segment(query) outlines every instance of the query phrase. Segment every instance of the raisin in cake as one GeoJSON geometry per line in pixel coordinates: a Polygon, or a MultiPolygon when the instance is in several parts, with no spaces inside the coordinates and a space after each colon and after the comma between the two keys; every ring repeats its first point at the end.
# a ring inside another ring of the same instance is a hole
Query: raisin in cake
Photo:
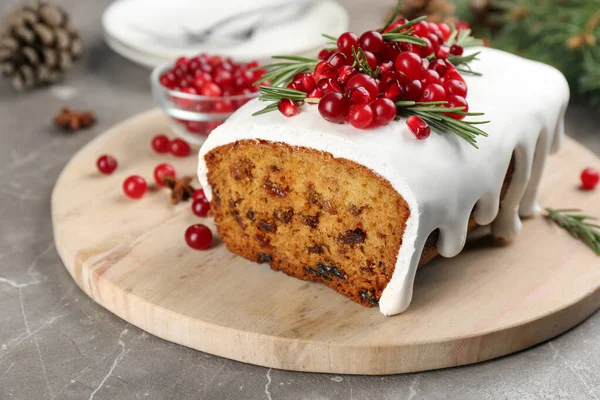
{"type": "Polygon", "coordinates": [[[521,230],[520,216],[530,216],[538,210],[535,198],[547,155],[558,148],[563,131],[563,118],[569,96],[568,86],[563,76],[554,68],[493,49],[481,48],[480,58],[471,65],[484,76],[466,76],[469,89],[468,99],[471,109],[485,111],[490,123],[484,127],[489,137],[479,139],[477,150],[455,135],[433,131],[427,140],[417,141],[401,120],[373,129],[359,130],[347,124],[333,124],[321,118],[315,106],[306,104],[299,115],[290,119],[276,112],[255,116],[251,115],[265,106],[258,100],[251,101],[211,134],[200,150],[198,178],[210,199],[218,231],[229,250],[250,260],[269,265],[297,278],[321,282],[365,306],[379,305],[382,314],[391,315],[404,311],[410,304],[417,267],[438,255],[454,257],[462,250],[469,230],[476,225],[491,225],[494,236],[511,239],[521,230]]]}

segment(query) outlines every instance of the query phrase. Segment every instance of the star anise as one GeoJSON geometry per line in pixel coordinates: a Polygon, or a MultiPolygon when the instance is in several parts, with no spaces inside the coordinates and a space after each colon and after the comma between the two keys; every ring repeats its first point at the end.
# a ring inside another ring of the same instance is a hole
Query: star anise
{"type": "Polygon", "coordinates": [[[186,201],[191,198],[195,190],[193,186],[189,183],[192,181],[192,177],[188,176],[184,176],[183,178],[175,178],[169,175],[165,175],[162,179],[164,184],[172,190],[171,197],[171,204],[177,204],[181,201],[186,201]]]}
{"type": "Polygon", "coordinates": [[[69,130],[73,132],[83,128],[89,127],[95,123],[96,119],[94,113],[90,111],[82,111],[74,110],[67,108],[63,108],[53,119],[55,124],[59,127],[65,130],[69,130]]]}

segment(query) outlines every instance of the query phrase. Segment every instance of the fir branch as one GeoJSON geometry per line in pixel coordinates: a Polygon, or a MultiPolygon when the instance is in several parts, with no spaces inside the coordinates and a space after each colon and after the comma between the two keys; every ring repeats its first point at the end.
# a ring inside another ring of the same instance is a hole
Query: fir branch
{"type": "Polygon", "coordinates": [[[468,116],[481,116],[485,113],[475,112],[465,112],[463,107],[445,107],[446,101],[431,102],[397,101],[397,114],[407,116],[414,115],[418,116],[432,127],[442,132],[451,132],[462,138],[475,148],[479,148],[477,145],[477,136],[487,137],[489,134],[473,125],[489,123],[489,121],[474,121],[458,120],[444,114],[450,113],[468,116]]]}
{"type": "Polygon", "coordinates": [[[546,208],[548,218],[567,231],[575,238],[584,242],[598,255],[600,255],[600,225],[589,221],[596,221],[597,218],[590,216],[581,214],[581,210],[577,209],[558,209],[546,208]]]}
{"type": "Polygon", "coordinates": [[[271,58],[278,60],[284,60],[281,62],[273,63],[257,67],[257,69],[265,69],[267,70],[260,79],[256,81],[253,85],[258,85],[269,80],[272,86],[285,86],[292,80],[295,75],[301,72],[308,72],[313,70],[319,60],[311,58],[296,56],[274,56],[271,58]]]}

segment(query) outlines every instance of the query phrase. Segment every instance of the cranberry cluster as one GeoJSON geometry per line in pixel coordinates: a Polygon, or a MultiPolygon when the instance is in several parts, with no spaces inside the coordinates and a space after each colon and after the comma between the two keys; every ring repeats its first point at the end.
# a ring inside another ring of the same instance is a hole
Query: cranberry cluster
{"type": "MultiPolygon", "coordinates": [[[[179,107],[186,110],[204,113],[213,113],[220,114],[233,112],[250,99],[250,94],[258,91],[258,87],[252,84],[262,76],[263,70],[249,71],[261,65],[256,61],[243,64],[236,63],[230,59],[215,55],[201,54],[193,58],[179,57],[173,68],[163,73],[159,79],[160,84],[168,89],[187,94],[212,97],[216,99],[193,99],[171,96],[171,100],[179,107]],[[235,95],[239,98],[227,99],[235,95]]],[[[222,120],[206,121],[194,121],[176,120],[186,127],[190,133],[207,134],[222,123],[222,120]]]]}
{"type": "MultiPolygon", "coordinates": [[[[336,123],[349,123],[361,129],[384,125],[396,118],[396,101],[405,100],[420,102],[430,102],[445,101],[448,108],[464,107],[464,112],[468,111],[466,83],[454,65],[447,60],[450,55],[463,55],[463,47],[456,45],[448,46],[446,43],[452,33],[449,25],[421,21],[414,25],[410,34],[423,40],[424,46],[403,42],[386,41],[379,31],[367,31],[359,37],[351,32],[342,33],[337,40],[337,49],[333,51],[324,49],[319,54],[320,60],[312,72],[297,74],[286,87],[305,92],[308,99],[315,98],[320,99],[318,108],[321,115],[329,121],[336,123]],[[357,56],[362,66],[356,63],[357,56]]],[[[419,140],[429,136],[429,126],[418,117],[407,120],[409,127],[419,140]]],[[[278,105],[280,112],[288,117],[300,113],[299,105],[290,99],[282,99],[278,105]]],[[[400,20],[385,29],[384,33],[393,31],[405,24],[407,20],[400,20]]],[[[464,115],[446,113],[452,118],[463,119],[464,115]]]]}

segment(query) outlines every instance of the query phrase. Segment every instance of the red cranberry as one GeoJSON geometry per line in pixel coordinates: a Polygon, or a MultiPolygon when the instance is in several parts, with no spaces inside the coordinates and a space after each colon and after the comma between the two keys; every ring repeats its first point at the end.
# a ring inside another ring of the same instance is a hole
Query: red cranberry
{"type": "Polygon", "coordinates": [[[360,38],[360,46],[363,50],[371,52],[376,52],[382,49],[384,45],[384,40],[381,34],[377,31],[373,30],[374,31],[368,31],[362,34],[360,38]]]}
{"type": "Polygon", "coordinates": [[[327,120],[334,123],[341,123],[346,121],[349,111],[349,106],[348,102],[343,94],[338,92],[326,93],[319,102],[318,109],[320,114],[327,120]]]}
{"type": "Polygon", "coordinates": [[[218,97],[222,95],[222,89],[215,83],[211,82],[207,82],[201,86],[200,90],[200,94],[204,96],[214,97],[218,97]]]}
{"type": "Polygon", "coordinates": [[[437,59],[447,59],[450,53],[450,49],[446,46],[440,46],[439,49],[436,50],[435,54],[437,59]]]}
{"type": "Polygon", "coordinates": [[[377,83],[375,79],[365,74],[357,74],[350,78],[345,88],[347,91],[353,88],[358,87],[364,87],[369,93],[371,99],[376,99],[379,94],[379,88],[377,83]]]}
{"type": "Polygon", "coordinates": [[[460,45],[452,45],[450,48],[450,54],[460,56],[463,54],[464,50],[460,45]]]}
{"type": "Polygon", "coordinates": [[[367,127],[372,123],[374,116],[374,112],[369,104],[356,104],[358,105],[353,105],[350,109],[348,118],[351,125],[357,128],[363,129],[367,127]]]}
{"type": "Polygon", "coordinates": [[[127,177],[123,183],[123,190],[126,195],[131,198],[138,199],[142,197],[145,193],[147,189],[147,183],[142,177],[135,175],[127,177]]]}
{"type": "Polygon", "coordinates": [[[316,86],[316,82],[312,74],[307,73],[298,80],[302,83],[302,84],[303,89],[301,90],[307,93],[314,89],[316,86]]]}
{"type": "Polygon", "coordinates": [[[441,85],[437,84],[430,84],[425,87],[422,95],[421,102],[425,102],[444,101],[446,96],[445,90],[441,85]]]}
{"type": "Polygon", "coordinates": [[[217,68],[213,73],[213,81],[222,88],[223,87],[230,86],[233,82],[233,76],[231,72],[223,68],[217,68]]]}
{"type": "Polygon", "coordinates": [[[193,81],[194,86],[199,92],[205,83],[212,82],[212,77],[209,73],[202,71],[195,73],[195,75],[193,81]]]}
{"type": "Polygon", "coordinates": [[[187,66],[190,61],[188,58],[184,57],[179,57],[176,61],[175,65],[178,67],[184,68],[187,67],[187,66]]]}
{"type": "Polygon", "coordinates": [[[360,87],[351,88],[347,93],[349,104],[352,106],[362,104],[367,104],[371,102],[371,98],[369,93],[364,87],[358,86],[360,87]]]}
{"type": "MultiPolygon", "coordinates": [[[[468,107],[468,103],[464,97],[454,95],[450,95],[447,99],[447,104],[444,106],[448,108],[460,107],[464,107],[463,112],[468,112],[469,108],[468,107]]],[[[460,120],[464,119],[466,116],[454,113],[443,113],[455,119],[460,120]]]]}
{"type": "Polygon", "coordinates": [[[307,95],[307,98],[321,98],[324,96],[324,92],[320,89],[316,87],[314,89],[310,91],[307,95]]]}
{"type": "Polygon", "coordinates": [[[113,173],[117,167],[118,164],[115,158],[109,155],[103,155],[98,158],[96,163],[98,169],[102,174],[109,175],[113,173]]]}
{"type": "Polygon", "coordinates": [[[285,87],[292,89],[302,91],[304,89],[301,81],[300,81],[295,80],[291,82],[285,87]]]}
{"type": "Polygon", "coordinates": [[[327,61],[330,64],[337,70],[348,64],[348,58],[341,52],[335,52],[330,55],[330,56],[327,61]]]}
{"type": "Polygon", "coordinates": [[[211,245],[213,236],[211,230],[206,226],[202,224],[195,224],[188,227],[185,233],[185,240],[189,247],[198,250],[203,250],[208,249],[211,245]]]}
{"type": "Polygon", "coordinates": [[[336,80],[338,75],[338,70],[334,68],[330,68],[322,72],[319,76],[319,80],[326,79],[331,79],[336,80]]]}
{"type": "Polygon", "coordinates": [[[383,97],[377,99],[371,104],[374,114],[373,124],[377,126],[378,125],[385,125],[394,120],[397,111],[395,103],[391,100],[387,98],[383,97]]]}
{"type": "Polygon", "coordinates": [[[368,51],[364,51],[364,54],[367,60],[367,63],[371,69],[372,70],[374,71],[377,67],[377,59],[375,55],[372,52],[368,51]]]}
{"type": "Polygon", "coordinates": [[[167,136],[161,134],[153,137],[152,142],[151,140],[151,145],[154,151],[158,153],[165,153],[169,152],[170,146],[170,141],[167,136]]]}
{"type": "Polygon", "coordinates": [[[425,21],[421,21],[414,25],[413,30],[414,28],[414,34],[419,37],[423,37],[429,33],[429,26],[427,22],[425,21]]]}
{"type": "Polygon", "coordinates": [[[467,93],[467,87],[465,83],[459,80],[455,80],[453,79],[451,80],[445,80],[443,84],[445,90],[448,95],[455,95],[459,96],[466,97],[467,93]]]}
{"type": "Polygon", "coordinates": [[[389,81],[383,93],[383,97],[385,97],[393,101],[397,101],[400,100],[403,95],[403,89],[401,85],[398,80],[391,80],[393,81],[389,81]]]}
{"type": "Polygon", "coordinates": [[[234,106],[231,100],[222,100],[220,101],[216,101],[213,106],[213,110],[211,110],[215,113],[230,113],[234,111],[234,106]]]}
{"type": "Polygon", "coordinates": [[[425,43],[425,45],[420,47],[420,56],[424,58],[430,56],[435,51],[431,42],[428,38],[422,38],[422,39],[425,43]]]}
{"type": "Polygon", "coordinates": [[[444,76],[447,70],[447,65],[445,61],[443,60],[439,60],[439,59],[432,62],[429,67],[432,70],[436,71],[439,75],[440,77],[444,76]]]}
{"type": "Polygon", "coordinates": [[[192,133],[197,134],[208,134],[207,122],[205,121],[184,121],[187,130],[192,133]]]}
{"type": "Polygon", "coordinates": [[[423,140],[429,137],[430,133],[430,128],[428,124],[419,117],[413,115],[408,118],[406,122],[407,125],[411,131],[415,136],[419,140],[423,140]]]}
{"type": "Polygon", "coordinates": [[[405,74],[409,80],[420,79],[422,75],[423,71],[423,67],[421,59],[418,55],[409,52],[405,52],[398,55],[395,61],[396,70],[405,74]]]}
{"type": "Polygon", "coordinates": [[[358,39],[357,35],[351,32],[345,32],[339,36],[337,41],[337,45],[340,51],[341,51],[347,55],[352,55],[352,48],[357,51],[358,43],[358,39]]]}
{"type": "Polygon", "coordinates": [[[390,71],[383,74],[382,74],[380,82],[380,86],[382,87],[386,87],[388,82],[395,80],[400,81],[398,82],[403,83],[407,81],[407,79],[405,75],[396,71],[390,71]]]}
{"type": "Polygon", "coordinates": [[[430,84],[439,84],[440,82],[440,76],[435,70],[429,69],[424,70],[424,75],[421,81],[424,86],[426,86],[430,84]]]}
{"type": "Polygon", "coordinates": [[[192,196],[192,199],[196,200],[199,199],[206,199],[206,196],[203,189],[198,189],[196,190],[195,190],[192,196]]]}
{"type": "Polygon", "coordinates": [[[210,203],[204,198],[198,198],[200,199],[195,199],[192,203],[192,210],[194,214],[200,217],[205,217],[207,216],[210,209],[210,203]]]}
{"type": "Polygon", "coordinates": [[[440,76],[443,76],[444,80],[457,80],[462,82],[466,84],[465,80],[464,79],[457,70],[453,68],[449,68],[444,75],[440,74],[440,76]]]}
{"type": "Polygon", "coordinates": [[[288,98],[284,98],[280,100],[278,104],[278,108],[281,113],[282,114],[287,117],[291,117],[296,115],[300,112],[300,108],[299,107],[295,102],[288,98]]]}
{"type": "Polygon", "coordinates": [[[163,74],[159,79],[160,84],[168,89],[172,89],[176,86],[174,81],[172,81],[168,78],[167,74],[163,74]]]}
{"type": "Polygon", "coordinates": [[[449,38],[452,32],[450,27],[445,23],[438,23],[437,25],[442,35],[444,41],[447,41],[449,38]]]}
{"type": "Polygon", "coordinates": [[[358,70],[352,66],[346,65],[345,65],[338,71],[338,75],[337,80],[340,85],[346,85],[350,78],[358,73],[358,70]]]}
{"type": "Polygon", "coordinates": [[[188,143],[183,140],[179,138],[177,138],[172,141],[171,140],[170,150],[171,154],[172,154],[177,157],[184,157],[188,156],[191,150],[191,149],[188,143]]]}
{"type": "Polygon", "coordinates": [[[421,99],[423,91],[421,82],[418,80],[413,80],[404,84],[404,96],[407,100],[418,101],[421,99]]]}
{"type": "Polygon", "coordinates": [[[586,190],[591,190],[596,187],[600,180],[600,176],[598,171],[592,168],[587,168],[582,171],[580,176],[582,185],[581,187],[586,190]]]}
{"type": "Polygon", "coordinates": [[[338,83],[334,79],[330,78],[322,78],[324,79],[320,79],[317,83],[317,87],[323,91],[325,93],[338,92],[342,91],[338,83]]]}
{"type": "Polygon", "coordinates": [[[330,51],[326,49],[323,49],[318,53],[318,57],[316,57],[320,60],[326,60],[330,57],[331,53],[330,51]]]}
{"type": "Polygon", "coordinates": [[[154,176],[156,183],[160,186],[164,186],[163,180],[164,176],[168,175],[174,178],[176,176],[176,172],[174,168],[169,164],[164,163],[156,166],[154,170],[154,176]]]}

